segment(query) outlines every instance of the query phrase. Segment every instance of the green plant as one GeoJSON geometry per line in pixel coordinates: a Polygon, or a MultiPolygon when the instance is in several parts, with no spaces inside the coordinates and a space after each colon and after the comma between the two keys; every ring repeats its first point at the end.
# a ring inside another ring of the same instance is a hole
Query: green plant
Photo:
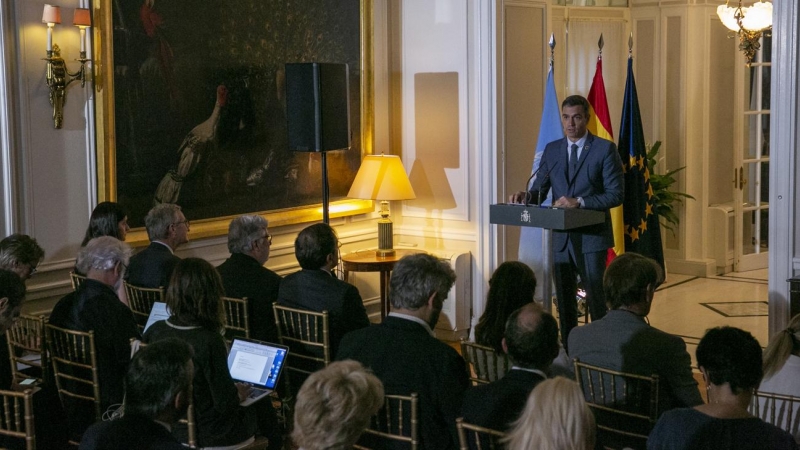
{"type": "Polygon", "coordinates": [[[685,169],[685,166],[675,169],[664,174],[657,174],[654,167],[657,163],[657,156],[661,145],[661,141],[657,141],[647,150],[647,163],[650,176],[650,182],[654,195],[654,202],[658,214],[663,220],[660,221],[661,226],[669,230],[674,234],[674,230],[673,226],[678,226],[680,219],[675,210],[675,203],[683,204],[684,198],[695,200],[694,197],[686,193],[670,190],[670,188],[676,181],[675,174],[685,169]]]}

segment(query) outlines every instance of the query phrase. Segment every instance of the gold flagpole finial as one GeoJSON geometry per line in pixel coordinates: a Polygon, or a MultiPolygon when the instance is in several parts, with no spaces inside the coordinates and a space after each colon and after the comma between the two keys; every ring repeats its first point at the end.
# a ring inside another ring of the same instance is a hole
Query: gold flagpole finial
{"type": "Polygon", "coordinates": [[[602,59],[602,53],[604,45],[604,40],[602,32],[598,42],[599,52],[599,54],[598,59],[602,59]]]}
{"type": "Polygon", "coordinates": [[[633,42],[632,32],[630,32],[628,43],[629,49],[629,58],[632,58],[632,54],[633,42]]]}
{"type": "Polygon", "coordinates": [[[551,35],[548,44],[550,48],[550,56],[549,63],[551,68],[552,68],[554,61],[554,49],[556,45],[556,42],[554,38],[554,33],[551,33],[551,35]]]}

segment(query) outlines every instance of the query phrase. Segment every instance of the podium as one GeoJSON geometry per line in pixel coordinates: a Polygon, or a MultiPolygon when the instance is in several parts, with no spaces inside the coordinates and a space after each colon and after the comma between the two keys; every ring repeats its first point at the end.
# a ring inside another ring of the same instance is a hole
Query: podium
{"type": "Polygon", "coordinates": [[[605,222],[605,212],[601,211],[573,208],[541,207],[537,205],[507,204],[492,204],[490,208],[489,220],[491,224],[513,226],[543,228],[543,248],[545,252],[543,268],[544,275],[543,294],[543,305],[546,311],[552,312],[552,273],[553,269],[552,230],[561,231],[568,231],[605,222]]]}

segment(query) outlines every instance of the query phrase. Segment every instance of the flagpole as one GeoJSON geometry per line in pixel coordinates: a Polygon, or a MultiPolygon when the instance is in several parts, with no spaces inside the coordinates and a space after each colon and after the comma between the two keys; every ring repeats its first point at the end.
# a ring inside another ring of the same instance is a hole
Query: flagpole
{"type": "MultiPolygon", "coordinates": [[[[552,229],[542,229],[542,247],[544,255],[542,269],[544,278],[542,287],[543,307],[545,311],[552,314],[553,281],[553,266],[552,229]]],[[[549,69],[552,72],[554,64],[554,50],[556,43],[553,32],[548,43],[550,48],[549,69]]]]}

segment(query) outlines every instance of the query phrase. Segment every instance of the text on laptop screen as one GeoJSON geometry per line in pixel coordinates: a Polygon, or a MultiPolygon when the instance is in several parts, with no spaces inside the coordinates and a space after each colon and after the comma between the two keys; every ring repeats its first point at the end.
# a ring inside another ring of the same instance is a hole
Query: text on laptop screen
{"type": "Polygon", "coordinates": [[[262,344],[234,339],[228,358],[228,365],[231,377],[236,380],[263,386],[269,389],[274,389],[287,352],[281,348],[277,348],[262,344]]]}

